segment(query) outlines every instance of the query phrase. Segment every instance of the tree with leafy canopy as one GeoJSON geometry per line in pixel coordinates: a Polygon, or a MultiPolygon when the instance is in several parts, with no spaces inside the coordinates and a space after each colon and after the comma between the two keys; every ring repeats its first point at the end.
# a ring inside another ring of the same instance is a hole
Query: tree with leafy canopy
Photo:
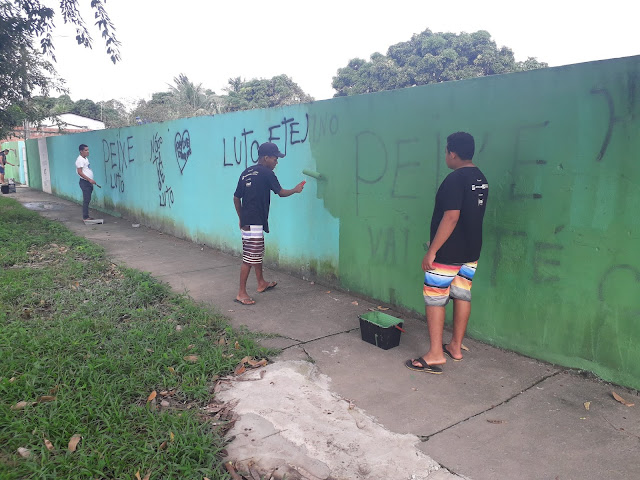
{"type": "Polygon", "coordinates": [[[307,94],[290,78],[286,75],[275,76],[270,79],[254,79],[247,81],[243,81],[238,77],[229,79],[229,87],[225,89],[228,94],[224,100],[224,104],[223,108],[225,112],[282,106],[313,101],[313,97],[307,94]]]}
{"type": "Polygon", "coordinates": [[[136,123],[161,122],[178,118],[177,109],[175,105],[175,96],[170,92],[154,92],[150,100],[140,99],[132,113],[132,117],[136,119],[136,123]]]}
{"type": "Polygon", "coordinates": [[[370,61],[357,58],[350,60],[346,67],[338,69],[337,75],[333,77],[332,86],[336,91],[333,97],[361,94],[447,81],[473,78],[490,75],[517,72],[548,67],[547,63],[539,62],[531,56],[525,62],[516,62],[512,50],[507,47],[498,48],[487,31],[481,30],[474,33],[434,33],[427,29],[419,34],[414,34],[410,40],[390,46],[386,56],[377,52],[371,55],[370,61]]]}
{"type": "Polygon", "coordinates": [[[285,75],[276,76],[270,79],[254,79],[246,82],[239,77],[229,78],[229,87],[225,88],[227,95],[217,95],[212,91],[190,81],[186,75],[181,74],[174,78],[174,85],[169,85],[169,91],[154,93],[150,101],[140,100],[133,112],[132,117],[138,117],[140,123],[157,122],[192,116],[207,115],[214,115],[220,113],[261,108],[267,108],[305,102],[313,101],[312,97],[307,94],[291,79],[285,75]]]}
{"type": "MultiPolygon", "coordinates": [[[[65,91],[52,63],[48,59],[55,61],[54,46],[52,38],[55,12],[38,0],[3,0],[0,4],[0,138],[4,137],[14,128],[26,120],[37,121],[41,112],[38,108],[32,108],[30,100],[36,92],[47,96],[50,90],[65,91]]],[[[114,28],[101,0],[91,0],[91,6],[95,13],[96,25],[105,43],[106,52],[115,64],[120,58],[119,49],[120,45],[115,36],[114,28]]],[[[79,45],[91,48],[93,40],[78,9],[79,0],[60,0],[60,11],[64,22],[76,25],[76,40],[79,45]]]]}
{"type": "Polygon", "coordinates": [[[170,92],[174,97],[175,103],[178,108],[178,113],[179,117],[196,116],[219,113],[219,110],[215,94],[212,90],[203,88],[202,83],[196,84],[189,80],[187,76],[181,73],[179,76],[174,78],[174,85],[170,85],[170,92]]]}
{"type": "Polygon", "coordinates": [[[143,99],[139,100],[132,114],[133,118],[138,117],[140,123],[157,122],[189,117],[215,114],[220,113],[219,98],[212,90],[203,88],[202,83],[196,84],[181,72],[174,80],[174,85],[168,85],[169,90],[165,92],[157,92],[152,94],[151,100],[147,101],[143,99]]]}

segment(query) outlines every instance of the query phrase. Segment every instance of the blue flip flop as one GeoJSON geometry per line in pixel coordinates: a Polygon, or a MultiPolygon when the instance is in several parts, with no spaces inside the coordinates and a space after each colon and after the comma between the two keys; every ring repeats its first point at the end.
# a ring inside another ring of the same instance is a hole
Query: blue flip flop
{"type": "Polygon", "coordinates": [[[414,359],[410,359],[405,362],[405,366],[411,370],[421,372],[425,372],[435,374],[442,374],[443,372],[442,368],[438,366],[434,365],[430,365],[421,357],[414,359]],[[420,364],[420,368],[412,364],[414,361],[420,364]]]}

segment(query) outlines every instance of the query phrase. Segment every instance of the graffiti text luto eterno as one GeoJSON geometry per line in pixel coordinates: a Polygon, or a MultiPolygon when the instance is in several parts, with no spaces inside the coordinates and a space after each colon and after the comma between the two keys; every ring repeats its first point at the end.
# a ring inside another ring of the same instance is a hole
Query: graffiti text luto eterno
{"type": "Polygon", "coordinates": [[[305,119],[302,124],[293,117],[290,118],[284,117],[278,124],[267,127],[266,138],[262,137],[261,139],[255,138],[255,131],[244,127],[239,136],[234,136],[232,142],[223,137],[222,141],[223,153],[222,158],[224,167],[242,165],[246,168],[251,164],[257,163],[258,159],[258,148],[261,143],[267,141],[277,143],[286,156],[288,148],[294,145],[304,143],[308,140],[309,128],[309,115],[305,113],[305,119]]]}

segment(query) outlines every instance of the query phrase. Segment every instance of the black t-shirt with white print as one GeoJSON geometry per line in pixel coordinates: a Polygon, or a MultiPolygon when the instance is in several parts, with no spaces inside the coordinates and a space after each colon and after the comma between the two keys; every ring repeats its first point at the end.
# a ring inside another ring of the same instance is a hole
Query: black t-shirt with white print
{"type": "Polygon", "coordinates": [[[274,173],[270,168],[260,164],[258,164],[245,169],[240,176],[234,196],[241,199],[241,222],[242,226],[251,225],[262,225],[265,233],[269,232],[268,220],[270,204],[270,192],[272,191],[277,194],[283,189],[274,173]]]}
{"type": "Polygon", "coordinates": [[[446,210],[460,210],[460,216],[454,231],[436,254],[435,262],[449,264],[460,264],[479,260],[482,243],[482,227],[489,191],[488,181],[479,168],[472,166],[459,168],[450,173],[441,184],[437,192],[431,224],[431,240],[432,242],[446,210]]]}

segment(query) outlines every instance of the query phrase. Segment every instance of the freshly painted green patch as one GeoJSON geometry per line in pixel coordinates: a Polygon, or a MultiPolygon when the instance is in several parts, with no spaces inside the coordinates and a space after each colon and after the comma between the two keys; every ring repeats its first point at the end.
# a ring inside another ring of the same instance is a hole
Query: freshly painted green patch
{"type": "Polygon", "coordinates": [[[225,444],[220,430],[201,418],[199,409],[213,400],[212,386],[216,376],[229,374],[244,356],[261,357],[271,353],[258,347],[250,333],[233,331],[222,317],[186,298],[172,293],[168,286],[139,271],[118,267],[107,260],[102,249],[26,209],[13,200],[0,198],[0,329],[0,479],[90,479],[133,478],[137,471],[143,477],[151,471],[151,478],[226,479],[220,453],[225,444]],[[66,451],[72,435],[83,437],[74,453],[66,451]],[[167,407],[146,400],[156,390],[158,400],[170,402],[167,407]],[[18,455],[18,448],[29,449],[29,459],[18,455]],[[45,439],[51,442],[53,450],[46,448],[45,439]]]}
{"type": "Polygon", "coordinates": [[[42,191],[42,177],[40,161],[40,154],[38,140],[36,139],[30,139],[25,142],[26,145],[27,157],[26,161],[29,175],[29,186],[42,191]]]}

